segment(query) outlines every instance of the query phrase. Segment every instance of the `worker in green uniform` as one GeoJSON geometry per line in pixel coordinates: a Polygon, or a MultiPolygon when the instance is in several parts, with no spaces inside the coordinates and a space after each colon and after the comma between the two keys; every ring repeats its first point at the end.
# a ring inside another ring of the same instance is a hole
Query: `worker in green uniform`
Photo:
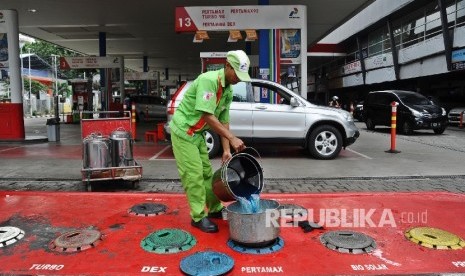
{"type": "Polygon", "coordinates": [[[223,206],[212,191],[212,183],[213,171],[209,158],[204,136],[204,130],[211,129],[220,136],[223,150],[222,159],[223,163],[232,157],[231,152],[231,146],[237,153],[245,148],[244,142],[229,131],[229,110],[233,95],[231,86],[241,81],[251,81],[248,73],[250,62],[246,54],[241,50],[227,52],[225,68],[219,70],[206,72],[199,75],[186,92],[170,123],[172,146],[182,184],[187,196],[190,209],[191,225],[204,232],[211,233],[218,232],[218,226],[208,218],[220,218],[223,206]],[[204,210],[206,206],[208,213],[204,210]]]}

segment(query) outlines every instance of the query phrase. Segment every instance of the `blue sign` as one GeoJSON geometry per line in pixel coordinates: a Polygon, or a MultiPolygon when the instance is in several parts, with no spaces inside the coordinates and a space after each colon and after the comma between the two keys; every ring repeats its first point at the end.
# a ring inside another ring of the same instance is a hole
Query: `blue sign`
{"type": "Polygon", "coordinates": [[[452,69],[455,70],[461,70],[465,69],[465,49],[460,49],[452,52],[452,69]]]}
{"type": "Polygon", "coordinates": [[[465,49],[459,49],[461,50],[456,50],[452,52],[452,60],[453,64],[455,62],[465,61],[465,49]]]}

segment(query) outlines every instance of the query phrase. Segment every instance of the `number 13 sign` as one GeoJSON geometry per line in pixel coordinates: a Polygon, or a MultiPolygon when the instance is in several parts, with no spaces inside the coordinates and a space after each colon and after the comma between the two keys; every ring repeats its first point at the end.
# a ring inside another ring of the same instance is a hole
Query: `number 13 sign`
{"type": "Polygon", "coordinates": [[[186,11],[185,7],[176,7],[175,14],[175,31],[178,32],[194,32],[198,30],[194,22],[187,11],[186,11]]]}

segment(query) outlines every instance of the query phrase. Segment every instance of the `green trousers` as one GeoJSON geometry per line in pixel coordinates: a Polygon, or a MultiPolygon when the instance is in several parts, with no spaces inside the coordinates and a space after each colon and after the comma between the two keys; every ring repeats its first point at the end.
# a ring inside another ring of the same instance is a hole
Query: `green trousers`
{"type": "Polygon", "coordinates": [[[190,214],[193,220],[197,222],[206,216],[205,207],[211,212],[219,212],[223,207],[221,203],[212,191],[212,182],[213,172],[211,163],[208,156],[208,152],[203,135],[199,135],[191,142],[179,137],[173,132],[171,136],[173,152],[176,160],[177,167],[183,187],[186,193],[190,209],[190,214]]]}

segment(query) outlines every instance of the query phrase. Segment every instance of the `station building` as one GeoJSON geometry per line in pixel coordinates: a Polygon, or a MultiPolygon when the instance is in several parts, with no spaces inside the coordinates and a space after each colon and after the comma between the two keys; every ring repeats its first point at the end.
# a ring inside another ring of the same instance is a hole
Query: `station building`
{"type": "Polygon", "coordinates": [[[458,106],[465,106],[465,0],[403,0],[398,1],[375,1],[345,22],[309,49],[309,85],[307,97],[310,101],[325,105],[333,95],[337,95],[348,108],[348,103],[362,101],[368,92],[376,90],[397,89],[415,91],[430,97],[448,110],[458,106]],[[312,59],[318,61],[316,66],[312,66],[312,59]]]}

